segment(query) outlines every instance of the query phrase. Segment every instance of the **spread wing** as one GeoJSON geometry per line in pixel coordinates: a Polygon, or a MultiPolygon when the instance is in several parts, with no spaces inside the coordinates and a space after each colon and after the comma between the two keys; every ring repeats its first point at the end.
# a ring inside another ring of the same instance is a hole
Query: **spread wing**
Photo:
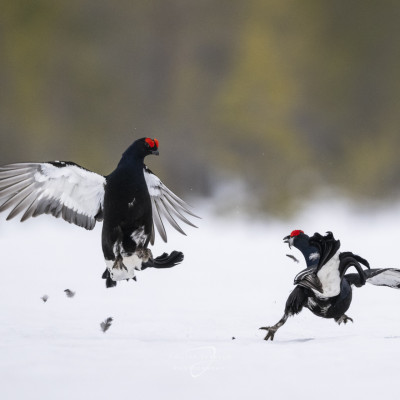
{"type": "Polygon", "coordinates": [[[25,163],[11,164],[0,167],[0,212],[13,207],[7,218],[8,220],[23,212],[21,222],[31,217],[35,217],[42,214],[50,214],[56,217],[61,217],[68,222],[72,223],[89,230],[93,229],[97,220],[102,221],[102,210],[106,180],[105,177],[85,169],[75,163],[54,161],[43,163],[25,163]]]}
{"type": "Polygon", "coordinates": [[[165,242],[167,242],[167,236],[164,225],[163,219],[165,219],[179,232],[186,235],[174,218],[176,218],[193,227],[197,227],[193,223],[186,218],[185,214],[198,218],[200,218],[189,210],[190,206],[181,199],[165,186],[160,179],[145,166],[144,169],[144,175],[151,199],[153,219],[153,229],[151,239],[150,238],[151,244],[154,244],[155,237],[154,226],[155,225],[160,235],[165,242]]]}

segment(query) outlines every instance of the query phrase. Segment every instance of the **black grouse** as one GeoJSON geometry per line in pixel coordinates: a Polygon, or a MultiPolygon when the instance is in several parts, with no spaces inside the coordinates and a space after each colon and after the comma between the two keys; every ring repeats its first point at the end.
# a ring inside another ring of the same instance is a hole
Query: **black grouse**
{"type": "Polygon", "coordinates": [[[175,251],[153,258],[151,251],[148,247],[149,243],[154,244],[155,236],[154,224],[165,243],[167,239],[163,218],[181,233],[185,234],[174,218],[179,219],[188,225],[196,226],[186,218],[185,214],[197,217],[189,209],[187,204],[166,187],[156,175],[152,173],[144,163],[144,158],[149,155],[158,155],[158,139],[142,138],[135,141],[124,153],[116,169],[109,176],[103,176],[90,171],[72,162],[57,161],[40,163],[20,163],[6,165],[0,168],[0,212],[13,207],[6,220],[8,220],[23,212],[21,221],[43,214],[50,214],[89,230],[93,229],[97,221],[103,221],[102,236],[102,247],[107,268],[103,274],[107,287],[115,286],[117,281],[131,278],[136,280],[135,270],[142,270],[149,267],[160,268],[170,268],[180,263],[183,259],[183,253],[175,251]]]}
{"type": "Polygon", "coordinates": [[[296,275],[294,282],[296,286],[287,299],[284,315],[279,322],[272,326],[259,328],[268,332],[264,339],[273,340],[276,332],[287,320],[289,316],[295,315],[301,312],[304,306],[316,315],[323,318],[332,318],[339,324],[354,321],[344,313],[349,309],[352,299],[352,286],[361,287],[367,282],[374,285],[400,288],[400,270],[391,268],[379,269],[370,269],[369,263],[361,257],[350,252],[340,252],[340,241],[335,239],[330,231],[324,236],[317,233],[310,237],[300,230],[294,230],[290,235],[284,238],[285,243],[288,243],[289,247],[293,246],[302,252],[308,267],[296,275]],[[345,274],[349,267],[355,267],[357,272],[345,274]]]}

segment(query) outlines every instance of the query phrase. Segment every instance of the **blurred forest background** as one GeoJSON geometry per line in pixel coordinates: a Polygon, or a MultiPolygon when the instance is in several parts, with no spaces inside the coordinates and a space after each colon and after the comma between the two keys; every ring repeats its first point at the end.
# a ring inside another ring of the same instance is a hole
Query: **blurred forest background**
{"type": "Polygon", "coordinates": [[[354,199],[368,201],[398,199],[400,188],[400,2],[393,0],[144,0],[138,1],[66,0],[2,0],[0,23],[0,164],[19,161],[71,160],[103,174],[111,173],[124,149],[137,138],[147,136],[160,139],[160,157],[147,160],[147,164],[175,191],[183,196],[213,196],[228,207],[245,207],[282,215],[326,188],[354,199]]]}

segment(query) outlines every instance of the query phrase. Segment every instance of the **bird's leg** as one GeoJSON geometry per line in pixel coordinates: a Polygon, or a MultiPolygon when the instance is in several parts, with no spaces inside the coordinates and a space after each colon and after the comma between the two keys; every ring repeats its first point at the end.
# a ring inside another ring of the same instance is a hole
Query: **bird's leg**
{"type": "Polygon", "coordinates": [[[304,307],[307,306],[307,303],[309,295],[309,290],[299,285],[297,285],[295,289],[291,293],[286,302],[284,314],[282,318],[274,326],[268,327],[259,328],[268,331],[267,335],[265,336],[264,340],[273,340],[276,332],[281,326],[285,324],[289,316],[298,315],[304,307]]]}
{"type": "Polygon", "coordinates": [[[353,319],[344,314],[341,317],[337,318],[335,318],[335,322],[336,322],[340,325],[342,323],[347,324],[348,320],[349,321],[353,322],[353,319]]]}
{"type": "Polygon", "coordinates": [[[120,255],[119,254],[116,258],[116,259],[112,268],[114,269],[115,268],[120,270],[125,269],[127,272],[128,270],[125,265],[124,265],[122,256],[120,255]]]}
{"type": "Polygon", "coordinates": [[[107,267],[102,276],[102,278],[106,280],[106,286],[107,288],[114,287],[117,285],[117,282],[113,281],[111,278],[110,273],[107,267]]]}
{"type": "Polygon", "coordinates": [[[283,325],[284,325],[287,320],[289,316],[286,312],[283,317],[279,320],[279,322],[274,325],[270,327],[262,327],[258,329],[269,331],[265,337],[264,340],[268,340],[270,339],[272,341],[277,330],[283,325]]]}
{"type": "Polygon", "coordinates": [[[153,260],[153,256],[151,250],[152,249],[142,247],[138,247],[140,248],[137,248],[135,253],[142,261],[142,263],[134,268],[137,270],[142,270],[146,268],[145,266],[143,269],[144,264],[145,264],[150,261],[152,264],[153,260]]]}

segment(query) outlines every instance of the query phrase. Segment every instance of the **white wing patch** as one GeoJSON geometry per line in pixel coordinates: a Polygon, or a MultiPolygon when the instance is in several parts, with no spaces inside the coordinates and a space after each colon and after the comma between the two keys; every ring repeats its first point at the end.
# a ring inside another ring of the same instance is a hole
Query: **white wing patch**
{"type": "MultiPolygon", "coordinates": [[[[186,235],[174,218],[175,217],[187,224],[193,227],[197,227],[183,215],[186,214],[198,218],[200,218],[189,210],[189,205],[187,204],[164,185],[160,179],[145,166],[144,169],[144,175],[150,196],[152,205],[153,222],[155,225],[162,239],[167,243],[167,236],[163,221],[163,217],[179,232],[186,235]]],[[[154,244],[155,237],[153,228],[151,239],[151,244],[154,244]]]]}
{"type": "Polygon", "coordinates": [[[101,220],[104,196],[104,189],[106,182],[104,177],[81,167],[73,162],[58,162],[44,163],[24,163],[7,165],[0,168],[0,212],[12,207],[14,207],[6,219],[10,219],[24,211],[21,221],[43,214],[50,214],[56,217],[61,217],[68,222],[73,223],[86,229],[93,229],[97,220],[101,220]]]}

